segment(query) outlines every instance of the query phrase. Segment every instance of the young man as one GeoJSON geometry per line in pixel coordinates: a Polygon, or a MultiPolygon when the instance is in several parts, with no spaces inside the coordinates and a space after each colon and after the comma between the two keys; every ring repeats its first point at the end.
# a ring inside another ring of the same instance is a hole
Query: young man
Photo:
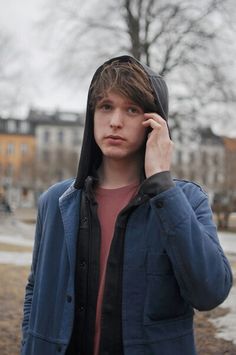
{"type": "Polygon", "coordinates": [[[168,109],[168,97],[166,85],[162,78],[129,56],[122,56],[108,61],[96,71],[89,90],[84,136],[77,178],[57,184],[44,193],[40,200],[32,267],[26,290],[24,310],[22,355],[54,355],[59,353],[69,355],[196,355],[193,332],[193,309],[208,310],[220,304],[228,295],[232,282],[232,276],[229,264],[219,243],[207,197],[198,185],[172,179],[170,171],[173,146],[167,125],[168,109]]]}

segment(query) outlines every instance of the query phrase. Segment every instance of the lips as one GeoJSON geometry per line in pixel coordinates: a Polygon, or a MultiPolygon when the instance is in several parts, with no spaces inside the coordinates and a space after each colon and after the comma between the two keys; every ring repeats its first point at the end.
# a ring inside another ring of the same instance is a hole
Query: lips
{"type": "Polygon", "coordinates": [[[105,137],[108,139],[119,140],[124,140],[122,141],[126,140],[122,137],[118,135],[110,135],[105,137]]]}

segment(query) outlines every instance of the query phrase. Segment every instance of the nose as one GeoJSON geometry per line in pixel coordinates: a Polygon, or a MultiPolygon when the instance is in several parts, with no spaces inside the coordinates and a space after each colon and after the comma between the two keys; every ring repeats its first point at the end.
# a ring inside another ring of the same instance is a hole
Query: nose
{"type": "Polygon", "coordinates": [[[113,128],[121,128],[123,125],[123,116],[121,110],[118,109],[113,111],[110,117],[110,127],[113,128]]]}

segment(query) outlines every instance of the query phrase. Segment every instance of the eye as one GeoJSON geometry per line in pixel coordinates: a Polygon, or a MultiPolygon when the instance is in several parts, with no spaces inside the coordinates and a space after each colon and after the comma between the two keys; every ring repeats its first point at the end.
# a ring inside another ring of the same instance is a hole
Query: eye
{"type": "Polygon", "coordinates": [[[104,104],[102,107],[104,111],[110,110],[111,109],[111,105],[109,104],[104,104]]]}
{"type": "Polygon", "coordinates": [[[139,114],[143,113],[142,112],[142,109],[136,106],[130,106],[129,108],[128,106],[127,112],[134,115],[139,114]]]}
{"type": "Polygon", "coordinates": [[[137,111],[137,109],[133,107],[130,107],[126,110],[130,113],[136,113],[137,111]]]}
{"type": "Polygon", "coordinates": [[[98,105],[98,109],[105,112],[108,111],[110,111],[112,108],[111,104],[107,103],[100,103],[102,104],[98,105]]]}

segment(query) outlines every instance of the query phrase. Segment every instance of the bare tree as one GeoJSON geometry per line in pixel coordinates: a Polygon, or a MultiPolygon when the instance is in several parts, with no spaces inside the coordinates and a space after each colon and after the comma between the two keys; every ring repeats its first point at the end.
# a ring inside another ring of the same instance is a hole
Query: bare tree
{"type": "MultiPolygon", "coordinates": [[[[117,0],[100,2],[95,0],[86,3],[79,0],[52,0],[51,7],[45,18],[47,25],[47,36],[50,40],[50,44],[59,56],[55,58],[59,64],[59,73],[64,78],[70,79],[78,85],[81,84],[81,74],[89,75],[106,57],[128,53],[145,62],[166,78],[170,88],[170,94],[172,102],[170,116],[173,127],[193,126],[194,122],[198,124],[200,117],[204,120],[215,118],[216,104],[226,105],[235,99],[235,91],[229,73],[226,69],[229,64],[228,56],[222,56],[224,45],[227,41],[227,33],[225,29],[229,22],[225,17],[230,15],[228,8],[229,0],[201,0],[197,2],[193,0],[117,0]],[[48,36],[49,29],[52,36],[48,36]]],[[[228,26],[227,30],[232,32],[234,29],[228,26]]]]}
{"type": "Polygon", "coordinates": [[[20,96],[22,76],[23,70],[21,66],[22,65],[21,56],[13,39],[6,31],[0,29],[0,112],[12,112],[20,103],[20,96]]]}

